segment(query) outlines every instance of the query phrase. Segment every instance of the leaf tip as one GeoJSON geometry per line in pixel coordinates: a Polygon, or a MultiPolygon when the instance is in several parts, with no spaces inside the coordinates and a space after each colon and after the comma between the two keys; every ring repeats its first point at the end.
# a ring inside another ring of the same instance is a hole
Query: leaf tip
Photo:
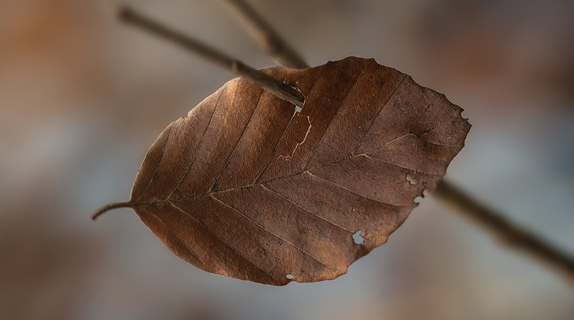
{"type": "Polygon", "coordinates": [[[116,209],[119,208],[133,207],[133,203],[131,202],[119,202],[117,203],[113,203],[107,204],[97,209],[91,216],[92,220],[97,220],[97,218],[106,212],[110,210],[116,209]]]}

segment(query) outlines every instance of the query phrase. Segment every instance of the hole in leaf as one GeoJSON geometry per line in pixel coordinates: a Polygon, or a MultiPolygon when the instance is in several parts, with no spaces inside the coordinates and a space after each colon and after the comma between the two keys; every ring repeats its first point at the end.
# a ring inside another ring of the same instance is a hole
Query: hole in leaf
{"type": "Polygon", "coordinates": [[[294,279],[294,276],[291,274],[287,274],[286,277],[287,279],[292,280],[294,279]]]}
{"type": "Polygon", "coordinates": [[[354,243],[357,244],[364,244],[365,240],[362,236],[362,232],[363,231],[359,230],[357,232],[352,235],[354,243]]]}
{"type": "Polygon", "coordinates": [[[295,106],[295,113],[298,113],[302,111],[302,107],[298,106],[295,106]]]}
{"type": "Polygon", "coordinates": [[[406,180],[410,182],[411,185],[414,185],[418,183],[418,179],[412,174],[407,174],[406,176],[406,180]]]}

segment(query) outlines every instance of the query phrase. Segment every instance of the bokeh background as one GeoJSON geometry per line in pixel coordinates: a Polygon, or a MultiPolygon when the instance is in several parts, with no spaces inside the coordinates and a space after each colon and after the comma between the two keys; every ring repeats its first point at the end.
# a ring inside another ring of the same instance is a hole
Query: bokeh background
{"type": "MultiPolygon", "coordinates": [[[[574,319],[574,290],[570,281],[546,266],[497,244],[489,234],[431,198],[425,199],[387,244],[351,266],[346,276],[318,284],[293,284],[278,288],[239,281],[197,270],[175,257],[149,232],[132,211],[124,209],[109,213],[95,223],[88,218],[91,212],[104,203],[127,200],[133,179],[146,151],[160,131],[233,76],[162,41],[116,22],[114,12],[118,0],[0,0],[0,319],[92,319],[255,319],[574,319]]],[[[473,126],[464,149],[450,166],[447,177],[518,223],[574,256],[574,4],[572,0],[289,0],[250,0],[314,66],[351,55],[373,58],[411,75],[417,82],[447,94],[450,100],[463,107],[473,126]]],[[[204,0],[123,1],[145,13],[209,43],[257,68],[273,65],[220,1],[204,0]]]]}

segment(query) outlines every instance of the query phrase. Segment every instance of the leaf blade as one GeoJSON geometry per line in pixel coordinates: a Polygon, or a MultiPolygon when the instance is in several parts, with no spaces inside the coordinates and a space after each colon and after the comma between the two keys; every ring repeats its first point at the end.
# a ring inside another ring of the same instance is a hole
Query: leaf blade
{"type": "Polygon", "coordinates": [[[310,282],[332,279],[344,274],[351,263],[387,241],[389,235],[401,225],[415,206],[414,199],[426,190],[432,191],[444,174],[449,163],[462,147],[470,126],[460,115],[462,110],[434,91],[419,86],[408,76],[370,60],[351,57],[311,69],[295,70],[278,67],[265,70],[270,75],[296,87],[307,97],[301,110],[240,78],[232,80],[189,112],[188,116],[171,123],[152,145],[135,180],[130,203],[143,221],[175,254],[201,269],[240,279],[275,285],[284,285],[291,281],[310,282]],[[359,233],[365,242],[357,244],[353,237],[359,233]]]}

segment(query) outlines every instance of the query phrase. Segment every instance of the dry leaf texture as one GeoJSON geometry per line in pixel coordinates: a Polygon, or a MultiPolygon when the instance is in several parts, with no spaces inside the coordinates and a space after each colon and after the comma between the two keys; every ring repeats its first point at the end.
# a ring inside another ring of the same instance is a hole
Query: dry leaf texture
{"type": "Polygon", "coordinates": [[[402,224],[416,204],[413,199],[433,190],[445,173],[447,165],[463,146],[470,124],[460,116],[462,109],[449,102],[444,95],[418,85],[409,76],[378,64],[373,59],[351,58],[304,70],[294,70],[281,67],[266,69],[267,73],[299,89],[306,98],[304,106],[294,106],[242,78],[233,79],[190,111],[187,117],[179,119],[168,126],[150,148],[134,183],[130,203],[141,219],[176,255],[203,270],[236,278],[274,285],[284,285],[291,281],[310,282],[332,279],[344,274],[351,263],[387,241],[388,236],[402,224]]]}

